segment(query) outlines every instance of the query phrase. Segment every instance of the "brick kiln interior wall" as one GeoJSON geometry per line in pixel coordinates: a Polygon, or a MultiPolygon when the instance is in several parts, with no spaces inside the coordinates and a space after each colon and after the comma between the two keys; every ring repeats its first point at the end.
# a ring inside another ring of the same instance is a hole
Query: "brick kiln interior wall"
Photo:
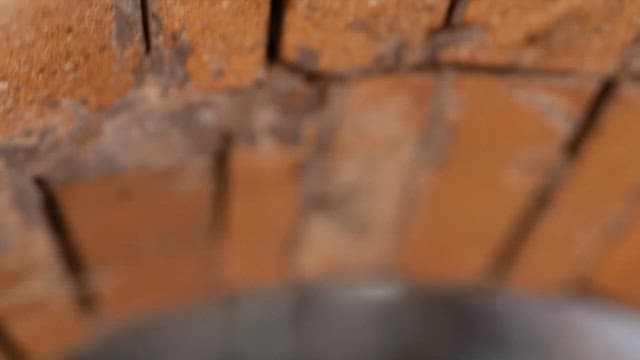
{"type": "Polygon", "coordinates": [[[640,2],[619,0],[99,0],[0,0],[0,359],[37,358],[61,351],[92,333],[151,312],[240,291],[310,281],[395,276],[423,285],[442,287],[495,287],[527,292],[599,296],[640,306],[640,214],[638,205],[640,178],[640,84],[636,82],[640,61],[636,35],[640,29],[640,2]]]}

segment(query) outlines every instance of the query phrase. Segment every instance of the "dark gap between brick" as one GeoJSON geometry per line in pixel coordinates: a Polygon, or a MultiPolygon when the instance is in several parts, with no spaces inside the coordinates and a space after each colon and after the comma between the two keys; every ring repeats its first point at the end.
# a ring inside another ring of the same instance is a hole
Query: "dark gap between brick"
{"type": "Polygon", "coordinates": [[[285,0],[271,0],[268,34],[267,57],[269,62],[275,62],[279,59],[281,42],[284,23],[285,7],[285,0]]]}
{"type": "Polygon", "coordinates": [[[150,19],[151,13],[150,15],[149,9],[148,0],[140,0],[141,18],[143,34],[145,49],[145,54],[149,55],[152,51],[152,39],[150,25],[150,19]]]}
{"type": "Polygon", "coordinates": [[[601,114],[615,94],[617,88],[618,82],[617,78],[610,78],[603,83],[589,106],[587,114],[571,140],[567,145],[564,151],[570,162],[578,156],[586,140],[596,127],[601,114]]]}
{"type": "Polygon", "coordinates": [[[449,5],[446,12],[444,21],[443,28],[450,28],[455,26],[458,22],[460,17],[468,2],[468,0],[450,0],[449,5]]]}
{"type": "Polygon", "coordinates": [[[71,278],[75,288],[76,294],[76,300],[79,306],[86,312],[93,312],[95,309],[96,302],[86,277],[86,268],[77,249],[74,245],[74,241],[66,223],[60,206],[53,190],[47,181],[43,178],[37,177],[34,181],[37,188],[40,192],[43,200],[43,209],[50,228],[52,232],[58,249],[67,272],[71,278]]]}
{"type": "Polygon", "coordinates": [[[597,127],[602,113],[613,97],[618,84],[617,77],[611,77],[603,82],[598,91],[590,102],[582,122],[564,148],[561,160],[550,172],[547,180],[535,194],[532,200],[507,237],[503,247],[498,253],[490,274],[494,280],[501,280],[508,275],[525,245],[532,231],[539,223],[542,216],[548,208],[565,178],[566,173],[580,154],[582,148],[597,127]]]}

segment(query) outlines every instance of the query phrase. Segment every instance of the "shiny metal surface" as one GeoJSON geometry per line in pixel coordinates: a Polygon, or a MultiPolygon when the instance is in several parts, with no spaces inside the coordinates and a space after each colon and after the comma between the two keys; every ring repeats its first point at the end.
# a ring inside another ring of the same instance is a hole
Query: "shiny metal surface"
{"type": "Polygon", "coordinates": [[[456,293],[432,292],[414,289],[395,282],[382,281],[356,285],[329,285],[293,288],[271,293],[251,294],[135,326],[108,337],[77,355],[73,360],[138,359],[166,360],[171,359],[195,360],[216,359],[277,360],[298,359],[326,360],[330,359],[377,360],[391,359],[514,360],[600,360],[604,359],[635,360],[640,358],[640,316],[630,310],[586,300],[537,299],[485,293],[460,292],[456,293]]]}

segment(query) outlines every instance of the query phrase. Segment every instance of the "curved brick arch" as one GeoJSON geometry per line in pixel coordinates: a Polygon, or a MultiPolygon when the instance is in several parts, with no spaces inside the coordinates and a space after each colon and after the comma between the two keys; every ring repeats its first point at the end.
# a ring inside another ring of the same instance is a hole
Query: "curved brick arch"
{"type": "Polygon", "coordinates": [[[637,252],[637,187],[635,118],[638,113],[635,42],[637,6],[628,1],[518,1],[508,7],[491,0],[391,0],[370,1],[290,0],[102,0],[78,3],[66,0],[4,0],[0,2],[0,186],[0,349],[32,359],[53,354],[102,328],[156,311],[250,289],[335,279],[359,279],[392,274],[426,286],[464,288],[504,287],[524,292],[593,295],[637,305],[640,300],[634,281],[640,267],[637,252]]]}

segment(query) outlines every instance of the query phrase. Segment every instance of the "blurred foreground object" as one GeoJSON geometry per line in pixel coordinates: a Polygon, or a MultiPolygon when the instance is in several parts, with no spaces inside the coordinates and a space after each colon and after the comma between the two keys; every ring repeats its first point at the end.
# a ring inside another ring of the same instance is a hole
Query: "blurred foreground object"
{"type": "Polygon", "coordinates": [[[353,359],[445,359],[468,360],[488,359],[497,360],[592,360],[610,358],[620,360],[637,359],[639,354],[640,318],[637,314],[622,309],[588,301],[536,300],[492,294],[470,293],[433,293],[408,288],[395,282],[375,282],[365,284],[293,288],[279,292],[242,296],[128,329],[108,338],[73,359],[77,360],[138,359],[176,359],[193,360],[216,359],[353,359]]]}

